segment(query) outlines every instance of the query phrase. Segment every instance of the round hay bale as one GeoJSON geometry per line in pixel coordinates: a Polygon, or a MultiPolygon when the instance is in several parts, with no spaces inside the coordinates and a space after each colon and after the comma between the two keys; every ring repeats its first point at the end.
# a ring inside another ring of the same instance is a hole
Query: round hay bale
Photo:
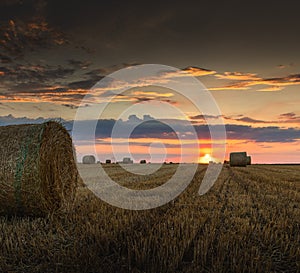
{"type": "Polygon", "coordinates": [[[140,164],[146,164],[146,160],[140,160],[140,164]]]}
{"type": "Polygon", "coordinates": [[[236,166],[245,167],[247,164],[247,153],[245,152],[234,152],[230,153],[230,166],[236,166]]]}
{"type": "Polygon", "coordinates": [[[38,216],[42,216],[57,211],[65,211],[69,209],[74,199],[79,178],[74,155],[74,151],[71,138],[66,129],[61,124],[51,121],[43,124],[16,125],[0,127],[0,213],[5,214],[38,216]]]}
{"type": "Polygon", "coordinates": [[[82,162],[84,164],[95,164],[96,162],[96,160],[94,156],[92,155],[87,155],[83,157],[82,162]]]}
{"type": "Polygon", "coordinates": [[[247,156],[247,165],[251,165],[251,156],[247,156]]]}

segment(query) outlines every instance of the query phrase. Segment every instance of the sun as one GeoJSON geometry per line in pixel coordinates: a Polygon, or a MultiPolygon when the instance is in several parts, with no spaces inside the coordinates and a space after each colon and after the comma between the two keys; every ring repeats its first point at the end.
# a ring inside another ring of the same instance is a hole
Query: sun
{"type": "Polygon", "coordinates": [[[210,160],[211,162],[212,158],[210,154],[205,154],[205,155],[199,158],[199,163],[208,164],[209,162],[210,160]]]}

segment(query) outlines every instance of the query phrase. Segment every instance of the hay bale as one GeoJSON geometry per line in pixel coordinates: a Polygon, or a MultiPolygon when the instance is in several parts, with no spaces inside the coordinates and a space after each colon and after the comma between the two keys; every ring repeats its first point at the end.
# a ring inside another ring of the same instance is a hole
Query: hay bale
{"type": "Polygon", "coordinates": [[[140,164],[146,164],[146,160],[140,160],[140,164]]]}
{"type": "Polygon", "coordinates": [[[125,164],[133,164],[133,160],[132,160],[128,157],[124,157],[122,163],[125,164]]]}
{"type": "Polygon", "coordinates": [[[105,161],[106,164],[111,164],[111,160],[110,159],[106,159],[106,163],[105,161]]]}
{"type": "Polygon", "coordinates": [[[247,165],[251,165],[251,156],[247,156],[247,165]]]}
{"type": "Polygon", "coordinates": [[[96,160],[94,156],[92,155],[87,155],[83,157],[82,162],[84,164],[95,164],[96,162],[96,160]]]}
{"type": "Polygon", "coordinates": [[[245,167],[247,164],[247,153],[245,152],[234,152],[230,153],[230,166],[236,166],[245,167]]]}
{"type": "Polygon", "coordinates": [[[74,199],[79,178],[74,156],[74,152],[71,138],[66,129],[61,124],[51,121],[43,124],[16,125],[0,127],[0,213],[5,214],[38,216],[42,216],[55,211],[64,211],[68,209],[74,199]]]}

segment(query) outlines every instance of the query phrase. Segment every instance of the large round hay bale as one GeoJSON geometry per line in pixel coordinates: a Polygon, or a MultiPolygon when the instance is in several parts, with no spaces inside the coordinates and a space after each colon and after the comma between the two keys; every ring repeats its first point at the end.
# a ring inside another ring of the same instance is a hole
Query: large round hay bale
{"type": "Polygon", "coordinates": [[[251,165],[251,156],[247,156],[247,165],[251,165]]]}
{"type": "Polygon", "coordinates": [[[236,166],[245,167],[247,164],[247,153],[245,152],[234,152],[230,153],[230,166],[236,166]]]}
{"type": "Polygon", "coordinates": [[[8,214],[42,216],[55,211],[64,211],[68,209],[74,199],[79,178],[75,160],[71,137],[65,128],[61,124],[51,121],[43,124],[38,124],[6,126],[0,127],[0,214],[8,214]]]}
{"type": "Polygon", "coordinates": [[[92,155],[87,155],[83,157],[82,162],[84,164],[95,164],[96,162],[96,160],[94,156],[92,155]]]}

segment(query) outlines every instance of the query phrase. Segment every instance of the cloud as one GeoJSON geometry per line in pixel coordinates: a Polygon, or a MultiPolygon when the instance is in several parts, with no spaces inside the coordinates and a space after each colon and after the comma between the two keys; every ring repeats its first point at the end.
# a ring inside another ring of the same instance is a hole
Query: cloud
{"type": "Polygon", "coordinates": [[[240,118],[234,120],[239,121],[240,121],[248,123],[275,123],[272,121],[267,121],[255,119],[248,117],[244,117],[240,118]]]}
{"type": "Polygon", "coordinates": [[[5,64],[11,63],[12,61],[12,59],[8,56],[4,54],[1,54],[0,52],[0,63],[5,64]]]}
{"type": "Polygon", "coordinates": [[[283,119],[289,118],[287,119],[292,119],[296,118],[296,114],[293,112],[288,112],[290,113],[286,113],[280,114],[279,118],[285,118],[283,119]]]}
{"type": "Polygon", "coordinates": [[[250,90],[251,87],[260,86],[262,85],[266,87],[257,89],[257,91],[282,91],[285,87],[290,86],[300,85],[300,74],[293,74],[286,76],[282,77],[266,78],[258,77],[257,74],[246,73],[236,72],[226,72],[223,74],[218,74],[214,75],[217,79],[228,80],[233,80],[235,81],[224,86],[220,86],[210,87],[209,90],[217,91],[218,90],[250,90]]]}
{"type": "Polygon", "coordinates": [[[181,77],[189,77],[191,76],[196,77],[200,77],[210,75],[212,75],[216,73],[216,71],[211,70],[197,67],[193,66],[189,66],[181,70],[175,71],[163,71],[158,79],[163,80],[174,80],[181,77]]]}
{"type": "Polygon", "coordinates": [[[194,120],[198,120],[213,119],[218,119],[222,117],[222,115],[216,115],[218,116],[212,115],[205,115],[199,114],[201,115],[189,116],[190,119],[194,120]]]}
{"type": "Polygon", "coordinates": [[[288,113],[284,113],[280,115],[279,116],[280,123],[293,123],[300,124],[300,115],[296,115],[294,112],[290,112],[288,113]]]}
{"type": "Polygon", "coordinates": [[[209,75],[212,75],[216,73],[216,71],[203,68],[201,68],[193,66],[189,66],[189,67],[183,69],[183,71],[184,71],[192,75],[193,76],[197,77],[209,75]]]}
{"type": "Polygon", "coordinates": [[[282,69],[286,68],[286,65],[284,65],[280,64],[280,65],[275,66],[280,69],[282,69]]]}
{"type": "Polygon", "coordinates": [[[0,67],[0,71],[5,73],[5,78],[3,79],[11,85],[11,86],[20,84],[29,83],[34,83],[38,82],[44,84],[54,80],[60,79],[73,74],[75,70],[71,68],[65,68],[61,66],[54,66],[37,64],[29,64],[25,65],[17,64],[13,65],[4,67],[0,67]]]}
{"type": "Polygon", "coordinates": [[[278,119],[270,120],[255,119],[253,118],[241,115],[237,116],[238,117],[230,116],[223,116],[224,119],[233,121],[251,124],[283,124],[285,125],[293,123],[294,124],[299,124],[300,126],[300,116],[298,116],[294,113],[293,112],[289,113],[286,113],[279,115],[278,119]]]}
{"type": "MultiPolygon", "coordinates": [[[[133,114],[127,120],[103,119],[98,121],[96,129],[96,137],[98,140],[110,138],[112,135],[113,126],[118,126],[121,132],[117,137],[127,139],[127,134],[123,134],[122,132],[127,132],[128,126],[132,126],[135,127],[131,135],[132,139],[142,138],[173,139],[178,139],[178,133],[186,140],[194,138],[190,129],[188,121],[173,119],[171,120],[155,119],[148,115],[144,115],[142,119],[133,114]]],[[[251,141],[259,143],[265,142],[266,143],[286,143],[295,142],[300,139],[300,128],[281,128],[277,126],[253,127],[250,125],[241,125],[227,124],[226,127],[227,135],[227,139],[232,140],[236,140],[251,141]]],[[[0,117],[0,125],[32,123],[40,123],[50,120],[42,118],[32,119],[24,117],[20,118],[16,118],[11,115],[0,117]]],[[[210,139],[210,133],[208,125],[194,125],[194,127],[199,139],[210,139]]],[[[72,130],[73,122],[59,119],[65,126],[68,130],[72,130]]],[[[86,120],[76,122],[81,123],[83,129],[88,128],[88,124],[94,121],[86,120]]],[[[85,130],[83,130],[81,138],[84,140],[88,141],[85,130]]],[[[216,130],[220,129],[220,125],[211,125],[216,130]]]]}
{"type": "Polygon", "coordinates": [[[271,87],[267,87],[260,89],[256,90],[259,91],[264,91],[268,92],[266,91],[272,91],[270,92],[275,91],[280,91],[284,89],[284,87],[280,86],[269,86],[271,87]]]}
{"type": "Polygon", "coordinates": [[[68,64],[71,66],[75,69],[87,69],[91,64],[91,62],[89,61],[85,61],[70,59],[69,61],[68,59],[68,64]]]}
{"type": "Polygon", "coordinates": [[[255,142],[280,142],[284,143],[291,142],[297,142],[300,138],[300,129],[296,128],[281,128],[276,126],[262,127],[255,127],[243,125],[226,125],[227,137],[229,139],[234,139],[241,140],[245,139],[247,140],[251,140],[255,142]]]}
{"type": "MultiPolygon", "coordinates": [[[[147,138],[170,139],[177,139],[177,132],[186,139],[193,139],[193,135],[191,133],[188,121],[185,121],[174,119],[170,121],[161,119],[157,120],[146,120],[144,115],[143,120],[134,115],[133,114],[127,121],[119,120],[100,120],[97,125],[96,134],[98,139],[110,138],[113,126],[117,125],[121,129],[120,132],[126,132],[129,123],[133,126],[138,125],[132,133],[131,138],[147,138]],[[172,128],[167,125],[166,124],[172,125],[172,128]]],[[[249,125],[240,125],[226,124],[227,135],[227,139],[232,140],[239,140],[250,141],[260,143],[264,142],[269,143],[280,142],[282,143],[295,142],[300,139],[300,128],[281,128],[277,126],[257,127],[253,127],[249,125]]],[[[208,126],[203,124],[204,125],[194,125],[194,127],[199,139],[210,139],[210,131],[208,126]]],[[[216,130],[220,129],[220,125],[211,125],[216,130]]],[[[121,135],[117,136],[122,139],[125,135],[121,135]]],[[[80,121],[83,123],[91,121],[80,121]]]]}
{"type": "Polygon", "coordinates": [[[0,44],[3,49],[11,56],[19,57],[23,57],[26,51],[34,51],[43,48],[48,48],[54,46],[67,44],[69,42],[64,34],[49,26],[49,24],[42,18],[35,18],[37,19],[27,22],[18,19],[14,20],[10,20],[0,25],[0,44]]]}
{"type": "Polygon", "coordinates": [[[226,72],[223,74],[216,74],[215,77],[219,79],[230,80],[248,81],[255,80],[261,80],[261,78],[256,75],[258,74],[250,73],[232,72],[226,72]]]}
{"type": "MultiPolygon", "coordinates": [[[[41,117],[34,119],[29,118],[27,117],[23,117],[17,118],[10,114],[11,115],[4,116],[0,116],[0,126],[14,125],[25,124],[36,124],[46,122],[54,119],[46,119],[41,117]]],[[[58,118],[54,120],[57,120],[64,121],[58,118]]]]}

